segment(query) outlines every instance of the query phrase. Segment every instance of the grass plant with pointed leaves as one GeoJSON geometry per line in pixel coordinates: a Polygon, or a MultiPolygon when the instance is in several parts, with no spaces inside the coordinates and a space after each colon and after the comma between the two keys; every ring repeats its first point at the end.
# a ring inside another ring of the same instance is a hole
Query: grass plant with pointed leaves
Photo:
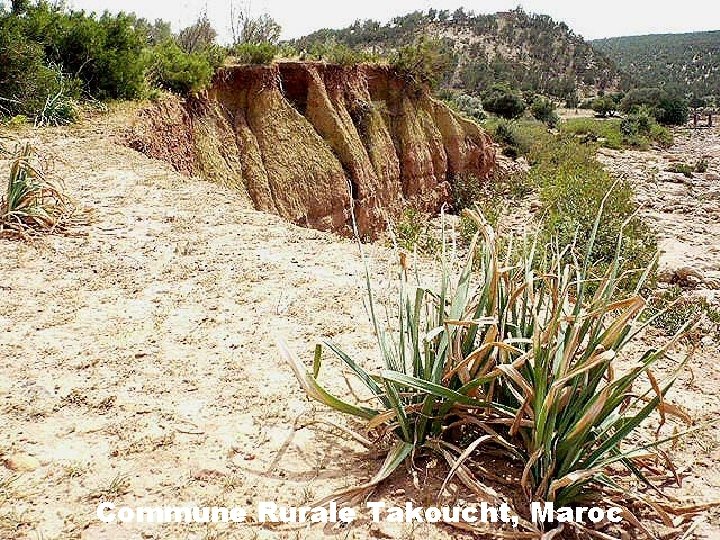
{"type": "Polygon", "coordinates": [[[65,231],[75,211],[75,207],[72,202],[63,192],[61,186],[45,177],[38,166],[33,161],[34,153],[29,144],[24,144],[13,154],[3,151],[10,159],[10,171],[4,192],[0,197],[0,236],[6,236],[28,238],[37,232],[50,232],[65,231]]]}
{"type": "MultiPolygon", "coordinates": [[[[636,429],[656,413],[663,424],[670,415],[690,424],[690,418],[678,407],[666,401],[666,395],[685,365],[681,363],[661,381],[651,370],[693,322],[689,320],[663,348],[646,350],[634,363],[624,350],[655,317],[639,322],[646,303],[639,293],[652,267],[633,277],[635,292],[627,294],[620,283],[632,273],[620,266],[623,237],[618,238],[616,258],[602,279],[592,281],[591,254],[601,215],[596,219],[587,251],[581,258],[569,247],[551,249],[549,258],[535,257],[535,244],[524,247],[520,256],[510,248],[501,254],[493,229],[476,210],[466,212],[479,226],[466,259],[456,272],[443,251],[439,284],[434,290],[421,285],[419,277],[411,275],[405,257],[401,256],[398,310],[390,332],[378,318],[369,271],[366,275],[370,314],[385,368],[377,373],[370,373],[331,341],[325,344],[369,390],[374,400],[359,405],[330,394],[318,381],[323,347],[318,344],[311,372],[282,344],[282,352],[309,397],[341,412],[364,419],[368,431],[395,441],[383,466],[371,481],[334,497],[350,497],[365,494],[418,452],[427,451],[441,455],[450,465],[450,475],[455,475],[475,493],[498,498],[498,494],[475,475],[468,459],[492,448],[520,470],[520,484],[528,501],[554,502],[556,506],[568,506],[620,496],[647,502],[660,514],[673,511],[673,504],[655,503],[625,488],[617,481],[617,466],[624,466],[644,484],[650,485],[643,472],[658,445],[683,435],[644,440],[636,429]]],[[[639,522],[627,509],[628,519],[638,526],[639,522]]],[[[530,531],[539,532],[533,524],[522,523],[530,531]]]]}

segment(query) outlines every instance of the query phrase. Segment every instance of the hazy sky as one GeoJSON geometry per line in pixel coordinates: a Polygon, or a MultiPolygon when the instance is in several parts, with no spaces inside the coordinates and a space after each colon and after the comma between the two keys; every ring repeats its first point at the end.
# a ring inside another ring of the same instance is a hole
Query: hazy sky
{"type": "MultiPolygon", "coordinates": [[[[478,0],[474,1],[432,0],[343,0],[324,1],[308,0],[250,0],[249,5],[254,14],[268,13],[282,25],[284,38],[298,37],[323,27],[337,28],[347,26],[357,19],[373,19],[385,22],[395,16],[418,10],[426,10],[430,8],[453,10],[460,6],[483,13],[512,9],[519,4],[528,12],[548,14],[557,20],[563,20],[578,33],[589,39],[593,38],[654,33],[670,33],[720,29],[720,3],[716,0],[685,0],[681,1],[651,0],[602,0],[593,2],[573,0],[478,0]]],[[[205,9],[222,38],[229,37],[229,7],[231,0],[66,0],[74,8],[99,11],[133,11],[148,19],[162,18],[171,22],[175,30],[189,24],[205,9]]],[[[233,0],[239,5],[244,0],[233,0]]]]}

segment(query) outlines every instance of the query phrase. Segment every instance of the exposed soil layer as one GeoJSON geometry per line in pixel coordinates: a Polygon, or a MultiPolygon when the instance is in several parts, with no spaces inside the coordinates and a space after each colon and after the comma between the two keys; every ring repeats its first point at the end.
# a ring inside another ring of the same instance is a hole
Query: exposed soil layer
{"type": "Polygon", "coordinates": [[[478,126],[431,97],[425,89],[404,79],[388,66],[340,66],[321,63],[287,62],[264,66],[232,66],[220,70],[205,95],[184,101],[168,97],[140,112],[126,143],[151,157],[168,161],[181,173],[199,176],[233,186],[257,209],[276,213],[300,225],[347,234],[352,232],[352,207],[360,234],[373,238],[408,204],[432,213],[448,200],[450,184],[456,175],[469,174],[486,179],[495,165],[495,151],[489,136],[478,126]]]}

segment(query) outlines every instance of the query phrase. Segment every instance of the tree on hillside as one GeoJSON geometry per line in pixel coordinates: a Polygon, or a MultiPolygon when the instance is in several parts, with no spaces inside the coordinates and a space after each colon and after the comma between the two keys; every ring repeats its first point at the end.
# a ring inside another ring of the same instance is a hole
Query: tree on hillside
{"type": "Polygon", "coordinates": [[[452,51],[451,47],[441,40],[422,36],[413,43],[400,48],[390,60],[400,70],[410,74],[419,81],[428,84],[434,88],[441,82],[449,78],[454,70],[457,60],[452,51]]]}
{"type": "Polygon", "coordinates": [[[281,32],[281,26],[271,17],[266,12],[258,17],[252,17],[248,5],[244,4],[238,7],[232,1],[230,5],[231,30],[233,37],[234,45],[243,44],[260,45],[264,44],[277,45],[281,32]]]}
{"type": "Polygon", "coordinates": [[[212,26],[208,18],[206,13],[203,13],[195,23],[181,30],[178,35],[177,40],[179,45],[185,52],[189,53],[202,52],[214,44],[217,36],[217,32],[212,26]]]}

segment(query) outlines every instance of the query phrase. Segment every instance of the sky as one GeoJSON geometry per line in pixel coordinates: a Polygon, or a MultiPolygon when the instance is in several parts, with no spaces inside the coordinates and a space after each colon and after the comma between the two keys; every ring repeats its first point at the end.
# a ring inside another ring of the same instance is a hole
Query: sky
{"type": "Polygon", "coordinates": [[[418,10],[426,11],[430,8],[454,10],[461,6],[479,13],[490,13],[512,9],[520,4],[527,12],[547,14],[555,19],[564,21],[577,33],[588,39],[626,35],[636,35],[656,33],[674,33],[720,29],[720,3],[716,0],[686,0],[680,1],[652,0],[602,0],[594,2],[575,0],[480,0],[472,1],[438,0],[338,0],[329,1],[307,0],[66,0],[66,4],[74,8],[92,11],[132,11],[150,20],[161,18],[171,22],[174,30],[189,25],[205,10],[223,40],[229,39],[230,33],[229,26],[230,2],[235,1],[237,5],[248,5],[253,16],[268,12],[283,28],[283,38],[299,37],[321,28],[339,28],[347,26],[357,19],[371,19],[386,22],[395,16],[418,10]]]}

